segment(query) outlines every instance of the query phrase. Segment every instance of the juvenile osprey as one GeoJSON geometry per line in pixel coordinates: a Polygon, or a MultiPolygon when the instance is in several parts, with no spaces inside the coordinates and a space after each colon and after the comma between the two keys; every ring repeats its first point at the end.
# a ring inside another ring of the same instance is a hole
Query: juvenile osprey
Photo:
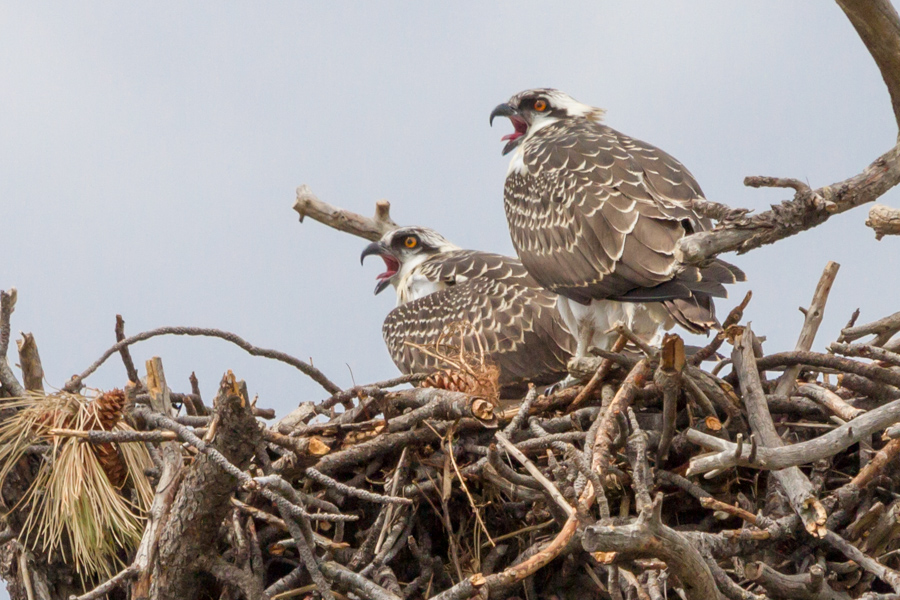
{"type": "Polygon", "coordinates": [[[404,227],[389,232],[378,242],[373,242],[362,252],[361,261],[367,256],[375,254],[382,257],[388,270],[377,277],[376,295],[392,284],[396,287],[398,306],[388,314],[383,326],[383,335],[393,361],[403,373],[435,371],[445,366],[421,348],[432,348],[446,327],[456,323],[471,325],[465,343],[469,350],[477,349],[476,335],[484,347],[486,356],[500,368],[500,385],[509,391],[528,382],[539,384],[555,382],[566,373],[566,365],[576,345],[555,310],[556,295],[541,288],[516,259],[489,253],[460,249],[433,230],[421,227],[404,227]]]}
{"type": "Polygon", "coordinates": [[[502,154],[514,151],[505,183],[504,200],[512,241],[524,266],[540,285],[560,295],[559,310],[568,327],[578,338],[577,356],[582,356],[591,344],[608,350],[616,335],[606,331],[622,322],[652,343],[658,343],[662,331],[677,323],[691,332],[704,333],[716,325],[712,296],[726,297],[725,285],[746,279],[740,269],[717,259],[702,267],[680,265],[673,253],[680,238],[711,227],[710,221],[692,210],[691,200],[704,198],[701,189],[689,171],[673,157],[658,148],[629,137],[600,123],[604,111],[581,103],[556,89],[537,89],[521,92],[494,109],[490,117],[509,117],[516,131],[502,138],[507,142],[502,154]]]}

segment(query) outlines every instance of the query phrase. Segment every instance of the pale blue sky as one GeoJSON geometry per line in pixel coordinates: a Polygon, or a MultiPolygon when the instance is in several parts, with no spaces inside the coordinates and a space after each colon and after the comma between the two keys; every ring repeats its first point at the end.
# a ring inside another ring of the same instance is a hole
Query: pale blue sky
{"type": "MultiPolygon", "coordinates": [[[[606,108],[609,125],[668,150],[689,167],[711,200],[760,209],[790,196],[784,190],[750,190],[741,185],[745,175],[791,176],[820,187],[857,173],[894,143],[897,134],[886,91],[872,60],[836,4],[816,2],[559,2],[396,3],[30,2],[0,4],[0,287],[18,286],[20,298],[12,329],[35,332],[49,382],[58,387],[112,344],[115,313],[123,313],[129,334],[164,325],[198,325],[232,330],[253,343],[309,358],[341,386],[385,379],[396,373],[381,341],[380,324],[394,302],[390,293],[372,297],[376,265],[357,262],[364,242],[309,221],[300,226],[292,209],[295,187],[306,182],[324,200],[369,215],[377,198],[389,198],[398,223],[430,225],[461,246],[512,253],[500,198],[508,159],[500,155],[507,124],[488,127],[490,109],[522,89],[546,85],[562,89],[581,101],[606,108]]],[[[814,286],[827,259],[842,263],[818,342],[831,341],[856,306],[866,321],[897,311],[898,239],[876,240],[864,224],[866,208],[833,219],[815,231],[732,260],[747,271],[755,296],[747,314],[771,351],[792,348],[814,286]]],[[[186,391],[188,374],[195,369],[208,402],[223,371],[230,368],[281,415],[302,401],[325,396],[316,385],[288,366],[249,356],[221,341],[172,338],[144,343],[132,349],[137,361],[161,354],[171,386],[186,391]]],[[[121,363],[113,359],[87,383],[105,389],[126,382],[121,363]]],[[[748,286],[740,286],[719,308],[723,315],[748,286]]],[[[896,190],[882,200],[900,206],[896,190]]]]}

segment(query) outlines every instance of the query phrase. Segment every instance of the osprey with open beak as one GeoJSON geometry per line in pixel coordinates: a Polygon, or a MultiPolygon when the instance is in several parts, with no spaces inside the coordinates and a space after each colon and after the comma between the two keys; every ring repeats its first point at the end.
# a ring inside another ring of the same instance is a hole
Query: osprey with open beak
{"type": "Polygon", "coordinates": [[[516,259],[494,254],[458,248],[435,231],[421,227],[404,227],[387,233],[380,241],[368,244],[361,256],[380,255],[387,269],[377,277],[376,295],[392,284],[396,288],[398,306],[388,314],[383,326],[383,336],[392,358],[403,373],[429,373],[444,368],[436,357],[422,350],[432,348],[449,326],[461,323],[466,325],[465,347],[472,352],[483,347],[486,357],[500,368],[500,383],[506,393],[519,392],[528,381],[540,385],[558,381],[566,372],[566,367],[575,345],[555,309],[556,295],[541,288],[516,259]]]}
{"type": "Polygon", "coordinates": [[[716,258],[702,267],[682,265],[674,256],[680,238],[712,227],[709,220],[696,212],[691,203],[704,197],[694,177],[679,161],[658,148],[625,135],[601,123],[603,110],[583,104],[555,89],[532,89],[517,94],[491,111],[490,118],[508,117],[515,131],[503,137],[503,154],[513,153],[504,187],[504,204],[513,244],[528,273],[542,286],[560,295],[559,312],[578,341],[577,357],[583,356],[591,345],[609,350],[617,334],[609,330],[622,322],[653,345],[659,342],[663,331],[677,324],[692,332],[703,333],[717,326],[712,297],[726,297],[725,285],[746,279],[742,270],[716,258]]]}

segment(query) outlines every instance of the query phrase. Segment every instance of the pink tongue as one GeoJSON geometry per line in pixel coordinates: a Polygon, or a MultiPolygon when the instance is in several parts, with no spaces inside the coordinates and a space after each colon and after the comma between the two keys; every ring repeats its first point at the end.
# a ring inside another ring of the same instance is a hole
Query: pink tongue
{"type": "Polygon", "coordinates": [[[519,132],[514,132],[509,134],[502,137],[501,141],[513,140],[517,138],[521,135],[519,132]]]}

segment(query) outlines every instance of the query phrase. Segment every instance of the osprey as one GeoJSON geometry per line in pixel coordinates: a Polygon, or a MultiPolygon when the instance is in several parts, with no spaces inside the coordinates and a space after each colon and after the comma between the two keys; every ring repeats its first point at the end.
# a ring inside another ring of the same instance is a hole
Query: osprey
{"type": "Polygon", "coordinates": [[[591,345],[609,349],[616,335],[609,330],[622,322],[650,343],[658,344],[663,331],[677,324],[694,333],[705,333],[717,325],[712,297],[726,297],[725,285],[746,279],[742,270],[717,259],[701,267],[681,265],[673,254],[680,238],[711,227],[710,221],[693,211],[692,201],[704,197],[692,174],[676,159],[656,147],[627,136],[601,123],[603,110],[580,103],[564,93],[554,89],[535,89],[521,92],[495,108],[489,117],[506,116],[516,129],[505,137],[504,155],[514,151],[504,187],[504,203],[513,244],[525,268],[541,286],[559,294],[559,310],[570,331],[577,336],[577,356],[582,356],[591,345]]]}
{"type": "Polygon", "coordinates": [[[480,342],[486,357],[500,369],[500,385],[509,393],[529,382],[544,384],[555,382],[564,375],[575,344],[555,310],[556,295],[541,288],[516,259],[489,253],[460,249],[433,230],[421,227],[404,227],[389,232],[378,242],[373,242],[362,252],[361,261],[374,254],[382,257],[388,270],[377,276],[376,295],[392,284],[396,287],[398,306],[388,314],[382,329],[385,342],[395,364],[403,373],[432,372],[444,367],[439,359],[422,349],[432,349],[449,326],[459,323],[466,325],[464,343],[468,350],[477,352],[480,342]]]}

